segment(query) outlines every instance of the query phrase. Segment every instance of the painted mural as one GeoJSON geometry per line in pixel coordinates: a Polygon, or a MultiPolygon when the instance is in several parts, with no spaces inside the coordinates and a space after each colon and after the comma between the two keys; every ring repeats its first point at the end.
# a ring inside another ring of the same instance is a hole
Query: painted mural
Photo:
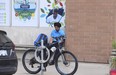
{"type": "Polygon", "coordinates": [[[61,26],[65,26],[65,13],[66,15],[65,8],[66,10],[65,5],[66,0],[43,0],[41,1],[40,2],[40,27],[52,27],[54,22],[59,22],[63,25],[61,26]],[[58,15],[55,15],[56,14],[58,15]]]}
{"type": "MultiPolygon", "coordinates": [[[[32,26],[35,25],[37,26],[38,25],[34,23],[37,23],[37,14],[38,14],[36,10],[38,10],[37,3],[38,5],[38,1],[36,0],[13,0],[13,2],[11,3],[13,3],[12,7],[13,11],[12,9],[13,13],[11,14],[14,16],[13,21],[17,22],[16,21],[17,19],[18,24],[20,24],[19,26],[32,26]]],[[[12,24],[16,26],[17,26],[17,24],[12,24]]]]}
{"type": "Polygon", "coordinates": [[[14,4],[15,16],[20,18],[21,19],[25,20],[23,21],[29,20],[35,15],[35,11],[37,6],[36,4],[37,4],[35,0],[30,1],[28,0],[14,0],[14,4]]]}

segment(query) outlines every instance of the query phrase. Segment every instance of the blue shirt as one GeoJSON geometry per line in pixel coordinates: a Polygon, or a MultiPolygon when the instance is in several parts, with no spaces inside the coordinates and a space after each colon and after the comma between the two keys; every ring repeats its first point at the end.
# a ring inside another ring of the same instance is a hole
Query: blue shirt
{"type": "Polygon", "coordinates": [[[62,36],[66,36],[65,35],[64,31],[60,29],[59,31],[53,30],[51,33],[51,37],[53,38],[53,42],[54,41],[60,41],[60,39],[58,40],[54,39],[55,38],[62,36]]]}

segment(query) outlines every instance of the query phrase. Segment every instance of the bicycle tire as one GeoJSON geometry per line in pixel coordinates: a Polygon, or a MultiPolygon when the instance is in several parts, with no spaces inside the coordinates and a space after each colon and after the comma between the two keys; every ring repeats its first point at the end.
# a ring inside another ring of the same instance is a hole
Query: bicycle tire
{"type": "MultiPolygon", "coordinates": [[[[37,64],[36,66],[36,70],[30,70],[29,67],[30,66],[32,67],[32,65],[29,65],[30,63],[31,62],[27,63],[26,61],[27,60],[31,61],[32,58],[33,60],[35,50],[34,49],[30,49],[28,50],[23,54],[22,61],[23,66],[26,71],[31,74],[38,74],[36,73],[40,72],[41,68],[41,65],[39,68],[37,64]],[[26,59],[26,57],[29,53],[30,56],[28,57],[28,59],[26,59]],[[31,59],[29,59],[29,57],[31,57],[31,54],[33,54],[31,59]],[[27,64],[29,64],[28,65],[27,67],[26,63],[27,64]]],[[[40,63],[37,62],[35,63],[40,65],[40,63]]],[[[34,69],[35,68],[33,68],[33,69],[34,69]]]]}
{"type": "Polygon", "coordinates": [[[57,57],[55,61],[55,67],[56,67],[56,69],[58,71],[58,73],[60,73],[61,75],[74,75],[78,68],[78,61],[77,58],[74,56],[75,55],[68,51],[63,51],[62,53],[59,53],[59,55],[57,57]],[[62,62],[63,64],[61,65],[61,67],[60,66],[59,64],[60,64],[60,61],[61,61],[61,55],[63,54],[63,56],[66,56],[64,58],[66,60],[65,62],[62,62]],[[68,67],[67,67],[69,65],[71,64],[71,65],[74,64],[75,65],[74,68],[72,69],[72,65],[71,68],[68,69],[68,67]],[[64,66],[66,66],[66,68],[60,68],[64,66]],[[66,69],[68,73],[64,72],[66,69]],[[72,59],[74,59],[74,60],[69,59],[72,57],[72,59]],[[71,69],[73,70],[71,71],[71,69]],[[64,71],[62,71],[63,69],[64,71]],[[68,56],[68,55],[70,55],[68,56]],[[65,62],[67,62],[65,63],[65,62]],[[66,64],[66,63],[68,63],[66,64]],[[71,71],[71,72],[70,72],[71,71]]]}

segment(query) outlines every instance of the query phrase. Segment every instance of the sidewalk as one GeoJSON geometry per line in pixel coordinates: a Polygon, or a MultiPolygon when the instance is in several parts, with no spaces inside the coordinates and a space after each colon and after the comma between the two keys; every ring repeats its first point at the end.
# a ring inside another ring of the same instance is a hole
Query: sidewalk
{"type": "Polygon", "coordinates": [[[90,63],[79,63],[79,67],[76,75],[109,75],[109,64],[104,64],[90,63]]]}
{"type": "MultiPolygon", "coordinates": [[[[91,63],[85,63],[79,62],[78,70],[77,71],[75,75],[109,75],[109,64],[105,64],[91,63]]],[[[26,72],[22,65],[21,61],[20,59],[18,65],[18,69],[16,73],[16,74],[13,75],[41,75],[41,73],[35,74],[30,74],[26,72]]],[[[43,75],[60,75],[56,70],[54,64],[53,66],[49,66],[47,67],[47,71],[43,73],[45,74],[43,75]]]]}

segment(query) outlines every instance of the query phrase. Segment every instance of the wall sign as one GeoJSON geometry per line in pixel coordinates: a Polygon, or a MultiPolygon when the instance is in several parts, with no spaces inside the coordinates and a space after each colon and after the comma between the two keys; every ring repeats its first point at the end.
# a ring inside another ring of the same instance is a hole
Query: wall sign
{"type": "Polygon", "coordinates": [[[12,0],[12,26],[38,26],[38,0],[12,0]]]}
{"type": "Polygon", "coordinates": [[[0,0],[0,26],[10,26],[10,0],[0,0]]]}

